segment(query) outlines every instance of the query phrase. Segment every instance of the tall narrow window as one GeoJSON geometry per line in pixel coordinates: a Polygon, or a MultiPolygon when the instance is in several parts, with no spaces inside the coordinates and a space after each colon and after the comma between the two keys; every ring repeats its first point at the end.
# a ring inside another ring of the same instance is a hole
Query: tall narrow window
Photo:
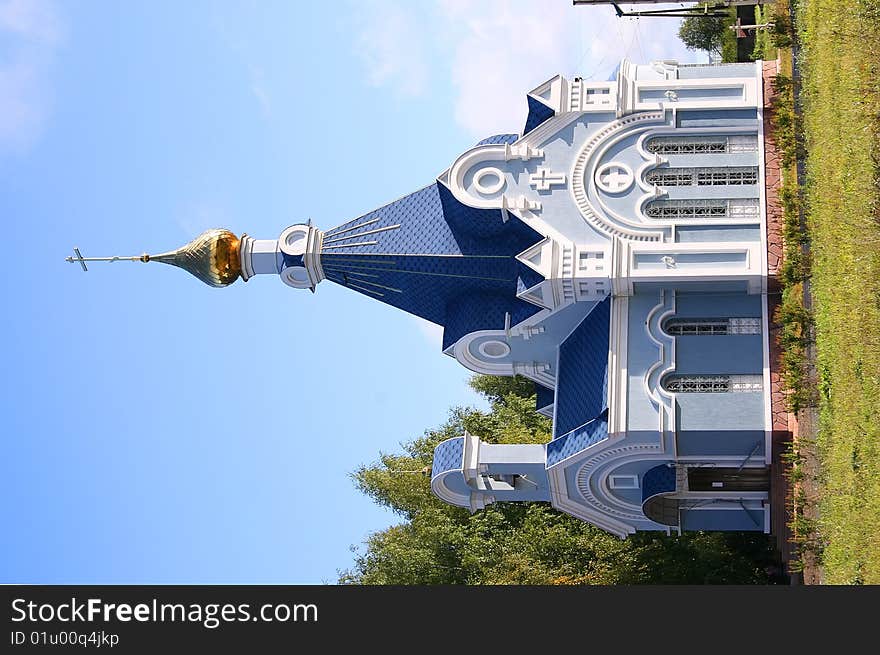
{"type": "Polygon", "coordinates": [[[690,319],[673,318],[665,322],[663,328],[666,333],[672,336],[699,335],[744,335],[761,333],[761,318],[748,317],[749,318],[690,319]]]}
{"type": "Polygon", "coordinates": [[[670,137],[655,137],[648,140],[645,147],[648,152],[659,154],[702,154],[723,153],[727,152],[727,139],[722,136],[702,136],[680,137],[668,136],[670,137]]]}
{"type": "Polygon", "coordinates": [[[746,198],[744,199],[727,199],[707,200],[699,199],[677,200],[662,199],[648,202],[645,206],[645,215],[650,218],[670,220],[704,219],[719,218],[747,218],[759,216],[758,198],[746,198]]]}
{"type": "Polygon", "coordinates": [[[716,201],[696,200],[656,200],[648,203],[645,208],[645,213],[649,218],[666,219],[689,219],[724,218],[729,216],[727,202],[723,200],[716,201]]]}
{"type": "Polygon", "coordinates": [[[757,184],[758,171],[756,167],[714,167],[712,168],[655,168],[648,172],[645,178],[647,183],[662,187],[693,186],[740,186],[757,184]]]}
{"type": "Polygon", "coordinates": [[[700,393],[757,392],[763,389],[763,378],[759,375],[670,375],[663,379],[663,387],[666,391],[674,393],[700,393]]]}
{"type": "Polygon", "coordinates": [[[653,137],[647,140],[645,147],[648,152],[656,154],[674,155],[683,154],[719,154],[753,152],[757,151],[757,135],[742,134],[740,135],[695,135],[663,136],[653,137]]]}

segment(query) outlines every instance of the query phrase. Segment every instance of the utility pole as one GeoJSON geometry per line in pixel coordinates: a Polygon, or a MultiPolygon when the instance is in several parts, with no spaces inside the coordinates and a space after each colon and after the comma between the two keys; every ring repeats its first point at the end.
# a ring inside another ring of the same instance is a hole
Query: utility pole
{"type": "Polygon", "coordinates": [[[618,17],[629,17],[680,18],[701,17],[724,18],[728,16],[726,9],[733,6],[746,5],[756,5],[763,4],[767,0],[714,0],[707,2],[703,2],[687,7],[682,6],[674,8],[650,9],[634,11],[630,10],[626,11],[620,8],[620,4],[676,4],[665,0],[627,0],[618,2],[613,0],[573,0],[573,5],[577,6],[604,5],[611,5],[616,12],[618,17]]]}

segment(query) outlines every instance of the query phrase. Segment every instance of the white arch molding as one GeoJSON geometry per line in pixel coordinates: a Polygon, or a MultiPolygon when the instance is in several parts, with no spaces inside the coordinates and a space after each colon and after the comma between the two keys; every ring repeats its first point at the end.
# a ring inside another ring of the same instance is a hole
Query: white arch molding
{"type": "Polygon", "coordinates": [[[663,232],[636,224],[626,222],[618,217],[610,217],[607,212],[598,212],[591,203],[586,186],[587,171],[611,143],[612,139],[616,140],[625,136],[645,123],[656,122],[665,120],[665,112],[644,112],[613,121],[597,132],[590,138],[576,157],[570,173],[571,182],[570,189],[575,203],[585,221],[601,233],[611,236],[615,236],[626,240],[656,242],[663,241],[663,232]]]}

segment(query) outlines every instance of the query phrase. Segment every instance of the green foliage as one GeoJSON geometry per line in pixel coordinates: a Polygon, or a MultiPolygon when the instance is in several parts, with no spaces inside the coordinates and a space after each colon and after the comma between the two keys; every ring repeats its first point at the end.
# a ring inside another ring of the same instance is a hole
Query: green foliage
{"type": "Polygon", "coordinates": [[[404,522],[369,536],[361,550],[355,549],[354,567],[340,573],[339,582],[345,584],[627,584],[650,583],[767,583],[774,564],[767,536],[751,533],[687,533],[682,537],[669,537],[661,533],[640,533],[624,541],[551,508],[547,503],[496,503],[474,514],[441,502],[431,494],[429,479],[419,471],[430,465],[434,446],[447,438],[460,435],[465,429],[490,443],[532,442],[540,443],[550,439],[550,422],[534,412],[533,384],[523,379],[476,376],[471,385],[491,400],[490,412],[455,408],[445,424],[404,445],[402,454],[382,454],[378,462],[360,468],[352,475],[358,488],[378,503],[398,513],[404,522]]]}
{"type": "Polygon", "coordinates": [[[773,86],[776,93],[773,103],[772,117],[774,126],[774,133],[782,155],[782,164],[785,169],[794,165],[797,160],[805,155],[802,146],[802,132],[795,113],[794,84],[791,78],[781,73],[775,76],[773,80],[773,86]]]}
{"type": "Polygon", "coordinates": [[[770,43],[777,48],[787,48],[792,46],[793,42],[793,32],[791,22],[788,13],[788,2],[778,2],[775,6],[772,15],[772,19],[773,23],[769,35],[770,43]]]}
{"type": "Polygon", "coordinates": [[[787,3],[783,1],[755,7],[755,24],[764,24],[769,23],[769,27],[756,30],[754,47],[750,57],[754,60],[775,60],[778,54],[777,48],[789,48],[793,44],[791,22],[787,14],[788,10],[787,3]]]}
{"type": "MultiPolygon", "coordinates": [[[[765,29],[755,29],[755,40],[751,58],[755,60],[761,59],[768,60],[776,58],[775,49],[772,42],[770,33],[765,29]]],[[[771,11],[769,7],[755,6],[755,24],[763,24],[768,21],[771,11]]]]}
{"type": "MultiPolygon", "coordinates": [[[[783,185],[780,191],[780,200],[783,211],[782,233],[784,246],[783,260],[779,275],[783,288],[782,300],[773,319],[780,327],[777,338],[782,350],[780,361],[781,382],[784,389],[787,409],[795,414],[805,407],[815,406],[817,401],[816,382],[808,374],[807,350],[813,339],[813,317],[803,304],[803,283],[810,277],[809,236],[800,223],[801,203],[794,167],[798,158],[799,126],[794,109],[794,84],[790,77],[780,73],[773,80],[775,95],[771,114],[774,138],[780,152],[783,169],[783,185]]],[[[765,21],[765,16],[758,11],[758,18],[765,21]]]]}
{"type": "Polygon", "coordinates": [[[815,381],[808,375],[807,348],[812,343],[813,320],[812,314],[803,306],[803,286],[798,282],[792,284],[784,289],[781,303],[777,308],[774,321],[781,326],[777,337],[782,350],[780,358],[780,370],[782,386],[787,392],[785,397],[786,407],[790,412],[797,413],[803,408],[815,406],[818,401],[815,381]]]}
{"type": "Polygon", "coordinates": [[[480,393],[493,402],[501,401],[510,394],[526,399],[531,398],[535,393],[535,384],[530,380],[520,375],[512,376],[476,375],[470,381],[471,388],[480,393]]]}
{"type": "Polygon", "coordinates": [[[800,68],[807,162],[806,209],[811,242],[817,364],[820,375],[820,428],[817,440],[820,469],[819,532],[822,538],[822,563],[825,582],[880,584],[880,429],[880,195],[880,39],[880,4],[875,0],[812,0],[798,3],[797,25],[801,51],[800,68]]]}
{"type": "MultiPolygon", "coordinates": [[[[722,37],[721,56],[722,62],[727,63],[737,62],[739,58],[739,51],[738,40],[734,31],[728,28],[722,37]]],[[[727,23],[731,26],[734,21],[733,17],[727,23]]],[[[731,15],[735,16],[735,9],[732,8],[731,15]]]]}
{"type": "Polygon", "coordinates": [[[691,50],[699,50],[720,55],[722,54],[722,44],[726,32],[730,31],[728,27],[730,23],[727,19],[703,16],[695,16],[683,19],[679,29],[678,36],[687,48],[691,50]]]}

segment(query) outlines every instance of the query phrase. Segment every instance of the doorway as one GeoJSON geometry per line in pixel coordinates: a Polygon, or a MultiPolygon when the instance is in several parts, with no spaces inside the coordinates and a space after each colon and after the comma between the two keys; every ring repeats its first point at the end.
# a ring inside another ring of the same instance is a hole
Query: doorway
{"type": "Polygon", "coordinates": [[[770,487],[769,467],[744,467],[740,469],[731,467],[693,467],[688,470],[688,490],[700,492],[727,491],[756,492],[769,491],[770,487]]]}

